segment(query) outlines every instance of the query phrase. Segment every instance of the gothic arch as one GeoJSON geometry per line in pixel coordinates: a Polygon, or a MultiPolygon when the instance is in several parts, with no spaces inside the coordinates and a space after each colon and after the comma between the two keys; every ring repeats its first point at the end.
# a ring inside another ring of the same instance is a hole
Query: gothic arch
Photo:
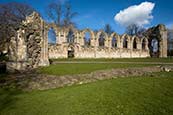
{"type": "Polygon", "coordinates": [[[86,29],[81,32],[82,38],[84,42],[84,45],[93,46],[94,46],[94,43],[93,43],[95,36],[93,31],[89,29],[86,29]],[[90,37],[89,36],[89,40],[86,40],[85,36],[86,37],[86,33],[89,33],[90,37]],[[86,42],[87,42],[87,43],[86,44],[86,42]]]}
{"type": "Polygon", "coordinates": [[[144,50],[148,50],[148,39],[145,37],[144,36],[141,40],[141,49],[144,50]]]}
{"type": "Polygon", "coordinates": [[[101,30],[102,31],[97,32],[96,37],[96,41],[98,42],[98,46],[108,46],[108,36],[106,32],[105,34],[105,32],[101,30]],[[104,35],[104,39],[102,45],[99,41],[101,40],[100,37],[102,33],[104,35]]]}
{"type": "Polygon", "coordinates": [[[67,33],[66,38],[67,36],[67,42],[70,43],[74,43],[76,39],[77,30],[73,29],[74,28],[69,28],[66,33],[67,33]]]}
{"type": "Polygon", "coordinates": [[[121,37],[121,44],[122,48],[130,49],[131,40],[129,35],[125,34],[124,33],[121,37]]]}
{"type": "Polygon", "coordinates": [[[91,36],[91,39],[94,39],[95,36],[93,31],[90,29],[85,29],[81,31],[83,32],[81,33],[83,37],[87,31],[88,32],[89,32],[91,36]]]}
{"type": "Polygon", "coordinates": [[[138,49],[139,47],[138,46],[140,41],[139,37],[135,36],[133,36],[131,40],[131,48],[134,49],[138,49]]]}
{"type": "Polygon", "coordinates": [[[48,36],[50,35],[48,35],[50,30],[54,30],[53,31],[55,35],[55,39],[56,38],[55,42],[58,43],[58,39],[59,39],[57,35],[58,35],[58,27],[53,23],[49,23],[51,24],[46,24],[44,30],[46,39],[48,40],[50,38],[48,36]]]}
{"type": "Polygon", "coordinates": [[[113,46],[114,42],[113,44],[114,40],[113,42],[114,37],[116,40],[116,44],[117,48],[120,47],[120,36],[116,33],[115,32],[111,34],[109,41],[110,41],[110,45],[113,46]]]}
{"type": "Polygon", "coordinates": [[[105,40],[108,40],[108,37],[107,32],[106,34],[103,30],[99,30],[101,31],[97,32],[96,36],[97,40],[98,40],[101,34],[104,34],[105,38],[105,40]]]}
{"type": "Polygon", "coordinates": [[[56,24],[52,23],[48,24],[45,25],[47,26],[44,28],[46,32],[47,31],[51,28],[53,28],[55,30],[56,34],[57,32],[59,28],[59,27],[56,26],[56,24]]]}

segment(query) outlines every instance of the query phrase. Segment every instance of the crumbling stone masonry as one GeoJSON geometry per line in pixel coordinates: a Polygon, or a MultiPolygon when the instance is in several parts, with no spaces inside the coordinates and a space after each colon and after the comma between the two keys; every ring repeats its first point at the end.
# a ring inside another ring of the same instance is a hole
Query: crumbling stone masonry
{"type": "Polygon", "coordinates": [[[156,27],[151,28],[146,32],[145,37],[140,38],[136,36],[130,36],[126,34],[120,35],[114,32],[110,35],[101,30],[97,32],[95,32],[90,29],[78,30],[74,28],[70,27],[66,28],[62,27],[58,27],[53,23],[47,23],[40,17],[38,13],[34,12],[29,16],[22,22],[21,27],[17,32],[16,30],[16,36],[12,37],[10,42],[9,51],[9,61],[7,64],[7,69],[10,71],[20,71],[35,68],[39,66],[49,66],[49,58],[66,58],[70,57],[79,58],[135,58],[150,57],[152,53],[150,45],[153,38],[157,39],[159,43],[158,57],[167,57],[167,33],[166,29],[164,25],[159,25],[156,27]],[[48,32],[51,27],[55,30],[56,38],[56,44],[48,44],[48,32]],[[91,35],[88,41],[86,41],[85,35],[87,32],[91,35]],[[69,39],[69,33],[71,33],[70,40],[69,39]]]}

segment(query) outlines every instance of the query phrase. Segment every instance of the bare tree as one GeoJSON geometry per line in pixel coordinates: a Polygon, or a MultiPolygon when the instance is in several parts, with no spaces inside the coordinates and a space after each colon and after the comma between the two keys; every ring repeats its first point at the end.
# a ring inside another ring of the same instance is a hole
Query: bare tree
{"type": "Polygon", "coordinates": [[[65,27],[72,26],[73,26],[74,28],[75,24],[72,20],[77,14],[77,12],[72,12],[72,10],[71,6],[69,2],[67,2],[65,3],[65,7],[64,20],[64,25],[65,27]]]}
{"type": "Polygon", "coordinates": [[[136,24],[132,24],[126,27],[126,33],[130,35],[136,35],[138,32],[139,26],[136,25],[136,24]]]}
{"type": "Polygon", "coordinates": [[[48,5],[47,12],[49,18],[54,21],[54,23],[58,25],[59,26],[63,25],[61,24],[62,16],[62,6],[61,2],[56,2],[58,3],[51,3],[48,5]]]}
{"type": "Polygon", "coordinates": [[[0,29],[1,27],[0,31],[1,35],[0,33],[0,52],[1,52],[6,49],[7,44],[9,41],[11,37],[11,35],[12,37],[18,28],[19,28],[22,21],[23,19],[24,21],[25,17],[32,13],[34,10],[31,6],[27,5],[28,4],[13,2],[9,2],[11,3],[0,4],[0,29]]]}
{"type": "Polygon", "coordinates": [[[67,2],[64,4],[60,3],[62,2],[57,2],[55,3],[50,3],[47,8],[47,14],[50,19],[56,24],[58,25],[56,26],[65,26],[63,27],[73,26],[74,28],[75,24],[72,20],[77,14],[76,12],[72,12],[72,10],[71,6],[69,2],[67,2]]]}
{"type": "Polygon", "coordinates": [[[142,37],[144,32],[146,31],[146,29],[135,24],[132,24],[126,27],[126,33],[130,35],[137,35],[138,37],[142,37]]]}
{"type": "Polygon", "coordinates": [[[104,28],[104,31],[109,35],[111,35],[113,33],[112,26],[111,28],[110,24],[106,24],[104,28]]]}
{"type": "Polygon", "coordinates": [[[9,24],[20,23],[23,19],[24,21],[25,17],[32,13],[34,10],[31,6],[27,5],[28,4],[13,2],[9,2],[11,3],[1,4],[0,7],[0,17],[2,17],[2,19],[0,19],[1,22],[0,23],[3,22],[1,23],[9,24]]]}

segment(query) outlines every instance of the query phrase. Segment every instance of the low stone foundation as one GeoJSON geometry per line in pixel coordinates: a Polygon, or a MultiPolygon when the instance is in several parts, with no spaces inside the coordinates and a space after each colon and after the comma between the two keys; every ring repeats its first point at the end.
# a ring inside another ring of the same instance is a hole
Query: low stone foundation
{"type": "Polygon", "coordinates": [[[26,69],[27,69],[29,64],[27,63],[29,62],[23,61],[19,61],[15,62],[8,62],[6,63],[7,69],[7,71],[11,73],[18,72],[26,71],[26,69]],[[14,70],[14,68],[15,68],[15,69],[14,70]]]}
{"type": "Polygon", "coordinates": [[[101,70],[97,71],[86,74],[69,75],[59,76],[54,75],[36,74],[31,73],[29,74],[23,74],[13,75],[6,77],[2,82],[0,79],[0,87],[16,87],[20,89],[28,91],[37,90],[43,90],[57,88],[66,86],[70,86],[74,84],[83,84],[93,82],[100,80],[110,79],[114,78],[123,77],[143,76],[148,77],[152,77],[152,73],[155,72],[165,71],[162,68],[164,67],[154,66],[152,67],[133,68],[125,69],[119,69],[101,70]],[[15,85],[16,86],[11,86],[11,85],[15,85]]]}

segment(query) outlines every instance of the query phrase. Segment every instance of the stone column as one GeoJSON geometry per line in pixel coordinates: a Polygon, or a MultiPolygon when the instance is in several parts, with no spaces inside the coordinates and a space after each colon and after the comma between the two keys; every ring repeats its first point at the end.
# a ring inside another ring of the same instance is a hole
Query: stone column
{"type": "Polygon", "coordinates": [[[142,50],[142,46],[141,42],[137,42],[137,49],[142,50]]]}
{"type": "Polygon", "coordinates": [[[139,57],[141,57],[142,51],[142,42],[138,41],[137,41],[137,49],[139,52],[139,57]]]}
{"type": "Polygon", "coordinates": [[[41,31],[42,29],[41,34],[41,41],[42,39],[41,44],[41,54],[40,59],[39,66],[49,66],[49,61],[48,56],[49,58],[48,54],[49,56],[48,51],[48,31],[46,31],[45,27],[44,29],[45,25],[44,27],[45,24],[43,20],[41,20],[41,31]]]}
{"type": "Polygon", "coordinates": [[[108,38],[105,38],[105,39],[104,43],[105,47],[109,47],[109,42],[108,38]]]}
{"type": "Polygon", "coordinates": [[[160,52],[160,56],[158,57],[167,57],[167,48],[168,50],[167,41],[168,38],[167,37],[167,32],[166,27],[165,29],[161,29],[160,32],[161,40],[159,44],[160,46],[159,50],[160,52]]]}
{"type": "Polygon", "coordinates": [[[95,40],[95,47],[98,47],[99,45],[99,38],[96,37],[95,40]]]}
{"type": "Polygon", "coordinates": [[[108,40],[108,46],[110,50],[112,47],[112,39],[111,36],[108,40]]]}
{"type": "Polygon", "coordinates": [[[61,31],[61,36],[60,34],[62,41],[62,43],[66,43],[67,41],[67,34],[69,34],[63,31],[61,31]]]}
{"type": "Polygon", "coordinates": [[[84,37],[85,36],[81,35],[81,32],[79,36],[80,45],[82,46],[86,45],[84,43],[84,37]]]}
{"type": "Polygon", "coordinates": [[[91,38],[90,39],[90,46],[95,46],[95,41],[93,37],[91,38]]]}
{"type": "Polygon", "coordinates": [[[56,32],[56,44],[62,44],[62,41],[61,36],[59,31],[57,34],[56,32]]]}
{"type": "Polygon", "coordinates": [[[120,38],[119,47],[121,50],[123,47],[123,38],[120,38]]]}
{"type": "Polygon", "coordinates": [[[121,48],[121,41],[120,37],[118,37],[116,38],[117,42],[117,48],[121,48]]]}
{"type": "Polygon", "coordinates": [[[129,37],[127,40],[127,49],[133,49],[132,45],[133,45],[129,37]]]}
{"type": "Polygon", "coordinates": [[[149,47],[148,46],[149,42],[147,41],[145,45],[145,49],[149,51],[149,47]]]}

